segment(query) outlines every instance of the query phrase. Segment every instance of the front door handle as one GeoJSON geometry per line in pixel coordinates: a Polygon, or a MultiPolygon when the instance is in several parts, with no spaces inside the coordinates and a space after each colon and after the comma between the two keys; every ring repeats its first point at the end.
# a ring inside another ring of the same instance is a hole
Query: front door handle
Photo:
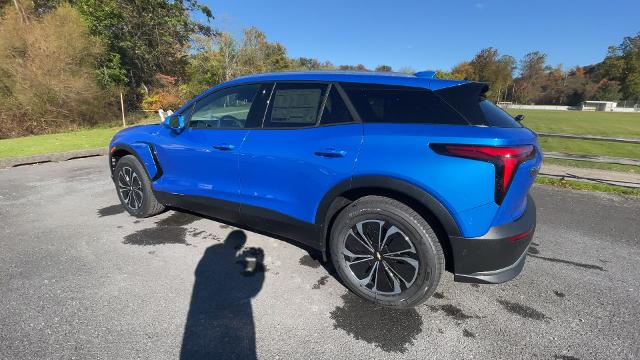
{"type": "Polygon", "coordinates": [[[337,158],[346,156],[347,152],[343,150],[339,150],[331,148],[328,148],[328,149],[317,151],[314,154],[317,156],[329,158],[337,158]]]}
{"type": "Polygon", "coordinates": [[[213,148],[217,150],[224,151],[230,151],[234,149],[235,148],[233,145],[224,143],[222,144],[213,145],[213,148]]]}

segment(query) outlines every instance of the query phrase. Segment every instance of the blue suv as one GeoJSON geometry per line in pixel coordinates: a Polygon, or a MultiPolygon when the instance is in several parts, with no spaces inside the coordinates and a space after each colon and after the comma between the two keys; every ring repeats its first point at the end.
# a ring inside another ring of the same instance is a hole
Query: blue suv
{"type": "Polygon", "coordinates": [[[435,79],[431,71],[412,75],[381,73],[328,72],[287,72],[245,76],[219,85],[192,99],[161,124],[132,127],[117,133],[110,143],[110,166],[117,193],[124,207],[133,216],[146,217],[161,213],[166,207],[186,209],[230,223],[298,241],[319,250],[325,260],[330,258],[344,284],[361,297],[385,306],[408,307],[421,303],[433,294],[445,269],[454,273],[456,282],[501,283],[520,274],[535,227],[535,206],[528,193],[543,159],[534,133],[485,98],[488,87],[484,83],[435,79]]]}

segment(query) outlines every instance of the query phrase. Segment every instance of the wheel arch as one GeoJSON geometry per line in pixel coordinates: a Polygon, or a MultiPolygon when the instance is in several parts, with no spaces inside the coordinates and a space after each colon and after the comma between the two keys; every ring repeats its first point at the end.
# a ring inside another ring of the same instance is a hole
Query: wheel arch
{"type": "Polygon", "coordinates": [[[128,155],[133,155],[143,166],[146,172],[146,174],[152,182],[158,179],[162,174],[162,169],[159,164],[153,144],[145,142],[138,142],[130,145],[128,144],[118,144],[111,146],[109,154],[109,164],[112,176],[118,161],[121,158],[128,155]]]}
{"type": "Polygon", "coordinates": [[[436,233],[443,249],[448,270],[453,268],[453,262],[450,241],[450,237],[461,236],[460,228],[447,208],[437,199],[432,195],[415,185],[400,179],[377,176],[365,176],[355,178],[338,184],[328,192],[322,200],[316,214],[316,222],[322,230],[321,235],[321,248],[324,258],[327,259],[328,245],[330,230],[338,214],[343,209],[354,201],[365,196],[373,195],[384,196],[402,202],[416,211],[430,224],[436,233]]]}

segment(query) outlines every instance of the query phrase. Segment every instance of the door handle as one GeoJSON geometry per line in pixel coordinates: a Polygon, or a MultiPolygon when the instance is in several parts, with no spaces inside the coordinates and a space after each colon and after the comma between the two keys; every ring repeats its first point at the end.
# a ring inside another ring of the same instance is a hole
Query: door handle
{"type": "Polygon", "coordinates": [[[346,156],[347,152],[343,150],[339,150],[331,148],[320,151],[316,151],[314,154],[317,156],[329,158],[337,158],[346,156]]]}
{"type": "Polygon", "coordinates": [[[234,149],[235,147],[235,146],[228,144],[225,143],[221,144],[213,145],[213,148],[217,150],[224,151],[230,151],[234,149]]]}

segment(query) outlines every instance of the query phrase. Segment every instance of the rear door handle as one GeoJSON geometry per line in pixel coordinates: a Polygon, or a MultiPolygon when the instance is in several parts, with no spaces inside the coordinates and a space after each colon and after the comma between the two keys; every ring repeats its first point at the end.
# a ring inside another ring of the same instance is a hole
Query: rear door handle
{"type": "Polygon", "coordinates": [[[343,150],[339,150],[331,148],[320,151],[316,151],[314,154],[317,156],[329,158],[337,158],[346,156],[347,152],[343,150]]]}
{"type": "Polygon", "coordinates": [[[217,150],[224,151],[230,151],[234,149],[235,148],[233,145],[224,143],[222,144],[213,145],[213,148],[217,150]]]}

